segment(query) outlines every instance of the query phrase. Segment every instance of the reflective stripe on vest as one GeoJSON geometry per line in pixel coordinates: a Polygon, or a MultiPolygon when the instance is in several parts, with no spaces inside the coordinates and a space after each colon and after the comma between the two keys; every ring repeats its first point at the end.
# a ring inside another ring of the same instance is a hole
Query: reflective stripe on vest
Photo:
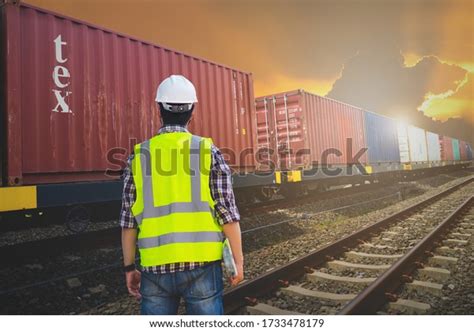
{"type": "Polygon", "coordinates": [[[221,232],[177,232],[154,237],[142,238],[138,240],[138,244],[140,248],[150,248],[173,243],[202,242],[219,242],[223,241],[224,237],[221,232]]]}

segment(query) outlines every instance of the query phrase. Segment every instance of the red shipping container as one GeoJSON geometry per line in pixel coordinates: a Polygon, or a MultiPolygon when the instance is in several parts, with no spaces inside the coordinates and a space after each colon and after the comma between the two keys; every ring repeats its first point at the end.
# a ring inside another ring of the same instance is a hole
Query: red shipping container
{"type": "MultiPolygon", "coordinates": [[[[290,169],[309,168],[317,164],[334,165],[343,165],[351,163],[352,157],[366,147],[364,132],[364,115],[361,109],[338,101],[308,93],[302,90],[298,90],[256,98],[257,120],[257,148],[269,148],[275,151],[272,160],[283,169],[290,169]],[[331,149],[339,151],[340,155],[329,153],[325,159],[324,152],[331,149]]],[[[358,160],[365,165],[368,156],[364,152],[358,160]]]]}
{"type": "Polygon", "coordinates": [[[183,74],[195,84],[199,100],[190,129],[192,133],[213,138],[216,145],[224,151],[232,149],[237,155],[228,161],[236,172],[254,172],[255,160],[251,153],[240,159],[238,155],[240,151],[253,149],[255,141],[255,112],[252,75],[247,73],[146,42],[25,4],[8,3],[1,7],[2,25],[2,74],[6,114],[1,114],[4,120],[3,129],[7,131],[2,154],[7,166],[2,172],[9,185],[115,179],[104,175],[106,169],[119,170],[119,166],[109,161],[112,151],[120,151],[114,158],[125,160],[132,145],[153,136],[160,126],[159,113],[154,99],[158,83],[171,74],[183,74]]]}
{"type": "Polygon", "coordinates": [[[454,159],[453,149],[452,144],[452,140],[451,138],[447,136],[439,135],[440,139],[440,140],[441,160],[446,161],[453,161],[454,159]]]}

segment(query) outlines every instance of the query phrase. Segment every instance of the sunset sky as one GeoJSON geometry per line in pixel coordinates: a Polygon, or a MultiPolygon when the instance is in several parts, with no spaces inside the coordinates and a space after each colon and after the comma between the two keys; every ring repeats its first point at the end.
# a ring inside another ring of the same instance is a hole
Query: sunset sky
{"type": "Polygon", "coordinates": [[[426,1],[365,0],[313,1],[295,0],[291,1],[239,0],[216,1],[108,0],[27,0],[26,2],[185,52],[196,55],[253,73],[256,96],[299,88],[347,102],[368,109],[451,135],[457,134],[474,142],[474,0],[426,1]],[[446,123],[430,121],[429,117],[446,123]]]}

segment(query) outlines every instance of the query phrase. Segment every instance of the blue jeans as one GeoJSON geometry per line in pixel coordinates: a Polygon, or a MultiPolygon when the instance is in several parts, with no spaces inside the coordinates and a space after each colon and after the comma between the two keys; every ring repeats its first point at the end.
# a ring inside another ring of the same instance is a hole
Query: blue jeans
{"type": "Polygon", "coordinates": [[[219,261],[188,271],[181,271],[165,274],[157,274],[142,272],[140,292],[142,296],[141,307],[141,315],[168,315],[177,314],[181,296],[183,297],[186,305],[186,313],[190,315],[223,315],[223,290],[222,269],[219,261]]]}

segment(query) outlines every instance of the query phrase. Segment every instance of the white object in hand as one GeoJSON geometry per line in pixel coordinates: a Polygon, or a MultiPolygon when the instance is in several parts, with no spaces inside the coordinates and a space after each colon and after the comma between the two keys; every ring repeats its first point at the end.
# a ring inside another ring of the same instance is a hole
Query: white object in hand
{"type": "Polygon", "coordinates": [[[233,277],[237,276],[237,268],[235,263],[230,245],[230,244],[227,238],[226,238],[223,244],[223,255],[224,269],[227,275],[233,277]]]}

